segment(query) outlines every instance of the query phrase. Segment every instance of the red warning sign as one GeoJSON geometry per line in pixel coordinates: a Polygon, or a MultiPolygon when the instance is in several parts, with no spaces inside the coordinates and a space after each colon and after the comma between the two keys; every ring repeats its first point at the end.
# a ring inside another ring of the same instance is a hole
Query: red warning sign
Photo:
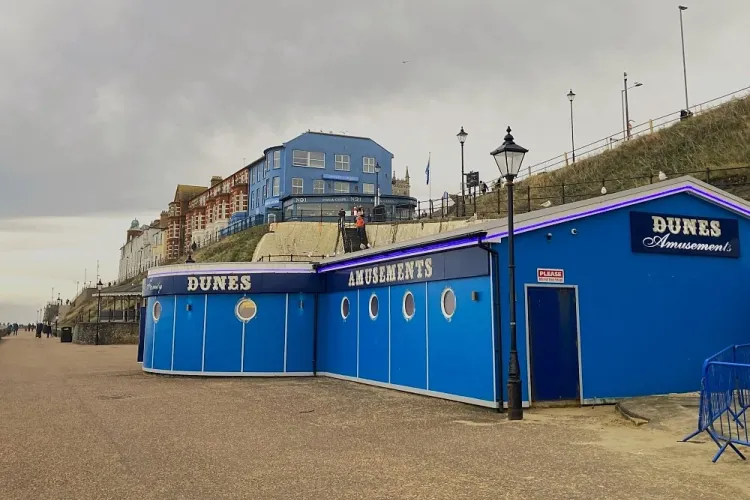
{"type": "Polygon", "coordinates": [[[564,283],[564,270],[560,269],[546,269],[538,268],[537,271],[537,281],[541,283],[564,283]]]}

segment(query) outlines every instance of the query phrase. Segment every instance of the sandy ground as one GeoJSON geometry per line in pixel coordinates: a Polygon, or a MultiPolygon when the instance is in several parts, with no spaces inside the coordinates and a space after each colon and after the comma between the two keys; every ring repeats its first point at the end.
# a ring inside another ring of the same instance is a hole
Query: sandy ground
{"type": "Polygon", "coordinates": [[[527,412],[523,422],[507,422],[503,415],[475,407],[329,379],[203,379],[144,375],[135,361],[136,346],[78,346],[22,333],[0,340],[0,499],[15,499],[485,499],[713,499],[750,497],[750,465],[727,452],[716,465],[709,462],[716,448],[704,438],[689,444],[676,442],[695,425],[687,415],[638,428],[618,415],[612,407],[537,410],[527,412]]]}

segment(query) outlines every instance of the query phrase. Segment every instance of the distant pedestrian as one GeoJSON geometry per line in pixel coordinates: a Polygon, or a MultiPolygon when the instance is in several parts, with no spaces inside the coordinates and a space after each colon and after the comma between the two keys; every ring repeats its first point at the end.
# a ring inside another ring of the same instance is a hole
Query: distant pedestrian
{"type": "Polygon", "coordinates": [[[482,181],[480,189],[483,196],[484,195],[487,193],[488,187],[486,183],[482,181]]]}
{"type": "Polygon", "coordinates": [[[356,218],[356,226],[357,234],[359,238],[360,242],[360,248],[364,250],[365,246],[366,236],[365,221],[361,211],[358,211],[356,218]]]}

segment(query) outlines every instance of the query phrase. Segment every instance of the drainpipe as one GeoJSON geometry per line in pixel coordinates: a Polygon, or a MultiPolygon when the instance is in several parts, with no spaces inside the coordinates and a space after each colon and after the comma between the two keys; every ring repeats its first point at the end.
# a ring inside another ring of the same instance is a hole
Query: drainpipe
{"type": "Polygon", "coordinates": [[[493,301],[492,306],[494,314],[495,346],[494,356],[496,380],[496,397],[498,405],[497,412],[504,412],[502,390],[503,386],[502,377],[502,346],[501,323],[500,290],[499,267],[499,255],[490,245],[480,241],[478,246],[488,252],[489,265],[492,271],[491,275],[493,279],[491,284],[493,301]]]}

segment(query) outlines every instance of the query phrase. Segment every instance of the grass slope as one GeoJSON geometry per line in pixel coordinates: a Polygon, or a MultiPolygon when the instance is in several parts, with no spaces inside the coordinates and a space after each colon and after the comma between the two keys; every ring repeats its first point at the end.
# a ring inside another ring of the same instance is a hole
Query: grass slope
{"type": "MultiPolygon", "coordinates": [[[[672,177],[688,173],[750,201],[750,185],[746,179],[750,174],[750,98],[735,100],[651,134],[635,138],[621,146],[548,173],[540,173],[517,183],[514,207],[519,212],[542,208],[541,204],[547,201],[558,204],[599,196],[603,184],[610,193],[633,188],[657,181],[659,170],[672,177]]],[[[507,205],[506,190],[500,189],[477,199],[477,213],[488,216],[498,216],[498,200],[501,217],[505,215],[507,205]]],[[[467,201],[467,216],[473,212],[473,204],[467,201]]]]}

